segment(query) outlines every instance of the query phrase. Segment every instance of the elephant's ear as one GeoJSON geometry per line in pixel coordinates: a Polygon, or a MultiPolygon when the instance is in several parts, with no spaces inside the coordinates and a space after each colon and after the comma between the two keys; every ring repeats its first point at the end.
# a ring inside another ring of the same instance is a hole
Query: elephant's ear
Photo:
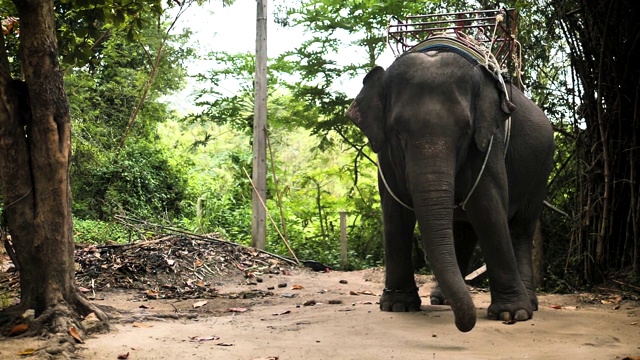
{"type": "Polygon", "coordinates": [[[516,107],[509,99],[502,84],[494,76],[491,72],[482,66],[479,67],[483,69],[483,80],[480,85],[479,94],[476,101],[475,121],[475,130],[474,139],[480,151],[486,152],[491,138],[495,132],[504,122],[515,109],[516,107]]]}
{"type": "Polygon", "coordinates": [[[384,111],[382,101],[380,97],[380,84],[385,71],[382,67],[377,66],[370,71],[365,77],[363,81],[363,87],[345,114],[359,127],[369,140],[372,149],[376,154],[380,151],[385,140],[384,129],[385,124],[384,117],[384,111]]]}

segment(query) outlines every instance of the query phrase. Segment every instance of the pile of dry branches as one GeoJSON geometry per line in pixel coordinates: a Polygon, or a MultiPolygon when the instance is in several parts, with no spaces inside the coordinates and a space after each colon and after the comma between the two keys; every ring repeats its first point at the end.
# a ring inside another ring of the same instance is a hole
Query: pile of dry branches
{"type": "Polygon", "coordinates": [[[152,240],[129,244],[91,246],[86,246],[76,250],[76,279],[81,291],[86,292],[91,298],[93,292],[113,288],[139,289],[146,291],[150,298],[209,298],[217,295],[216,284],[229,281],[238,281],[254,278],[256,274],[277,274],[288,271],[289,267],[293,265],[289,260],[251,248],[242,246],[211,236],[178,234],[163,236],[152,240]]]}

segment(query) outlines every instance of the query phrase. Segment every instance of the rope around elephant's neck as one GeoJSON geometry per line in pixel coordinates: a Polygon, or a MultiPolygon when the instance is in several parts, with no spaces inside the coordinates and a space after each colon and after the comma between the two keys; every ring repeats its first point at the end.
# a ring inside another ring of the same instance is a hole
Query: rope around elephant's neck
{"type": "Polygon", "coordinates": [[[377,168],[378,166],[379,173],[383,183],[384,183],[385,187],[390,195],[400,204],[411,211],[414,211],[414,209],[405,203],[396,196],[389,186],[383,173],[382,170],[381,166],[379,164],[379,158],[376,164],[377,168]]]}
{"type": "MultiPolygon", "coordinates": [[[[494,136],[491,136],[487,151],[481,168],[479,173],[475,181],[466,198],[462,202],[458,204],[453,206],[453,210],[454,209],[459,207],[465,210],[466,205],[474,192],[481,178],[486,166],[492,147],[494,136]]],[[[380,177],[388,192],[399,204],[411,211],[415,211],[414,209],[401,200],[399,198],[391,189],[387,182],[381,167],[379,164],[379,158],[377,163],[376,163],[380,177]]]]}
{"type": "Polygon", "coordinates": [[[467,203],[471,197],[475,190],[481,178],[486,166],[492,147],[494,137],[492,134],[488,147],[487,152],[480,171],[473,186],[472,187],[467,196],[463,202],[455,206],[454,205],[454,210],[456,207],[460,207],[464,210],[466,210],[465,208],[467,203]]]}

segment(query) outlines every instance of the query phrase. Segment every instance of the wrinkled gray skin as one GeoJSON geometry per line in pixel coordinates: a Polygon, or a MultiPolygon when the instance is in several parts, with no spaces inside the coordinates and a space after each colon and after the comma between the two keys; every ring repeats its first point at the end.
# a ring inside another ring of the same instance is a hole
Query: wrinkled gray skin
{"type": "Polygon", "coordinates": [[[415,210],[409,210],[393,199],[380,179],[379,184],[384,223],[386,278],[386,289],[380,300],[380,308],[385,311],[418,311],[421,304],[414,278],[411,260],[412,237],[417,219],[427,255],[439,285],[430,296],[433,304],[448,302],[454,311],[456,325],[460,331],[470,331],[475,325],[476,311],[460,270],[466,268],[477,240],[487,264],[492,300],[487,316],[492,319],[523,321],[532,318],[532,311],[537,308],[531,262],[532,236],[541,211],[554,150],[553,131],[546,116],[516,88],[508,85],[510,102],[498,82],[484,67],[472,64],[457,54],[431,51],[426,53],[408,53],[399,58],[386,70],[377,66],[364,77],[362,89],[346,113],[368,138],[373,150],[378,154],[380,167],[390,187],[397,197],[415,210]],[[464,209],[455,206],[466,198],[479,173],[489,147],[490,151],[483,175],[464,209]],[[504,123],[510,114],[513,120],[510,143],[504,159],[504,123]]]}

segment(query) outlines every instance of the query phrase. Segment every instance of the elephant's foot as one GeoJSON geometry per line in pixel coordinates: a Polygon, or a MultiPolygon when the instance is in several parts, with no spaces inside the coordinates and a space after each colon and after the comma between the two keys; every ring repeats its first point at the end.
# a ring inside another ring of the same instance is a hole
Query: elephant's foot
{"type": "Polygon", "coordinates": [[[495,296],[492,292],[492,302],[488,309],[488,318],[493,320],[510,321],[514,320],[517,321],[525,321],[532,318],[533,314],[533,308],[532,301],[528,296],[524,295],[515,297],[515,301],[512,297],[506,296],[495,296]]]}
{"type": "Polygon", "coordinates": [[[408,289],[387,289],[385,288],[380,300],[380,308],[382,311],[399,312],[412,312],[420,310],[421,301],[418,292],[418,288],[408,289]]]}
{"type": "Polygon", "coordinates": [[[430,294],[430,301],[431,305],[450,305],[447,298],[445,296],[439,285],[436,285],[432,290],[430,294]]]}

